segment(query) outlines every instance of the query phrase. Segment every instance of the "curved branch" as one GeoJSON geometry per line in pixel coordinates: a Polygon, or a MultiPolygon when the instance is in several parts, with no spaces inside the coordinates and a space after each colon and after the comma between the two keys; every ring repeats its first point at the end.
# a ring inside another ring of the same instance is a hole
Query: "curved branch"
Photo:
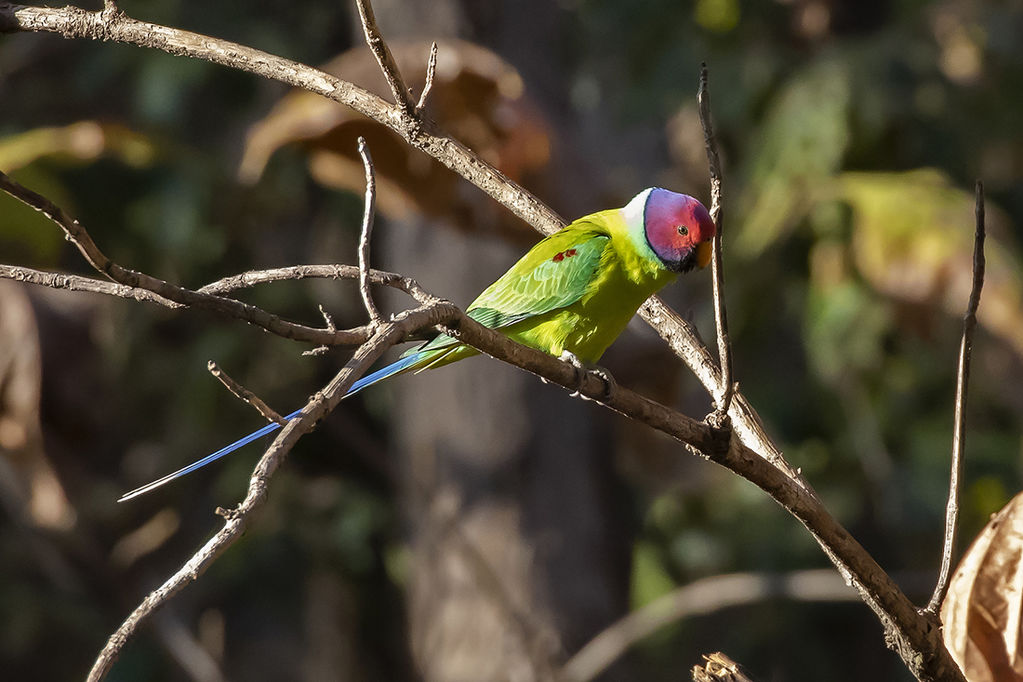
{"type": "MultiPolygon", "coordinates": [[[[359,268],[345,264],[310,264],[284,267],[247,272],[223,278],[197,289],[201,293],[222,294],[259,284],[310,278],[355,279],[359,278],[359,268]]],[[[415,279],[391,272],[369,269],[368,274],[370,283],[389,286],[403,291],[422,304],[433,301],[435,297],[420,286],[415,279]]]]}
{"type": "Polygon", "coordinates": [[[587,682],[601,674],[631,647],[666,626],[686,618],[710,614],[723,609],[746,605],[768,599],[781,598],[796,601],[858,601],[858,595],[831,569],[810,569],[781,574],[761,573],[736,573],[707,577],[679,587],[626,615],[602,631],[569,659],[562,668],[563,675],[572,682],[587,682]]]}

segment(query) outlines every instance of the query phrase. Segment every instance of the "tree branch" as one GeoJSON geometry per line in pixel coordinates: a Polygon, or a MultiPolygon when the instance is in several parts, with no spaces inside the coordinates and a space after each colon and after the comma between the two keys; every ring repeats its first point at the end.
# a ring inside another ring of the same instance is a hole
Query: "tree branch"
{"type": "Polygon", "coordinates": [[[718,356],[721,375],[720,391],[716,399],[715,423],[719,426],[724,426],[729,419],[728,414],[733,397],[734,387],[732,376],[732,360],[724,293],[722,254],[723,222],[722,213],[722,180],[720,163],[710,110],[710,97],[707,85],[708,74],[706,64],[701,64],[698,92],[699,117],[703,129],[710,176],[711,192],[711,202],[710,215],[716,226],[715,235],[713,239],[712,272],[718,356]]]}
{"type": "Polygon", "coordinates": [[[254,408],[269,421],[276,423],[282,427],[288,422],[278,413],[271,408],[258,396],[240,384],[220,369],[216,362],[209,360],[207,367],[209,372],[216,378],[236,397],[254,408]]]}
{"type": "MultiPolygon", "coordinates": [[[[247,288],[259,284],[310,278],[355,279],[359,277],[359,268],[344,264],[325,264],[323,265],[301,265],[247,272],[221,279],[200,288],[198,292],[220,295],[243,288],[247,288]]],[[[416,280],[397,273],[368,269],[368,275],[370,283],[388,286],[404,291],[421,304],[431,302],[435,297],[420,286],[416,280]]]]}
{"type": "Polygon", "coordinates": [[[369,285],[369,264],[370,242],[374,220],[375,210],[376,184],[373,163],[364,138],[360,136],[358,140],[358,151],[363,163],[365,174],[366,184],[364,202],[364,210],[361,229],[358,253],[359,265],[359,290],[371,324],[375,327],[382,323],[382,317],[372,298],[369,285]]]}
{"type": "MultiPolygon", "coordinates": [[[[133,287],[85,276],[42,271],[28,267],[0,264],[0,278],[23,282],[51,288],[102,294],[156,304],[171,309],[189,308],[189,304],[176,302],[141,287],[133,287]]],[[[265,283],[312,278],[341,279],[357,280],[360,272],[356,266],[341,264],[302,265],[247,272],[224,278],[201,288],[193,293],[219,295],[265,283]]],[[[437,299],[411,278],[394,273],[370,269],[369,282],[393,287],[407,293],[420,303],[425,304],[437,299]]],[[[369,339],[370,333],[367,326],[347,331],[357,335],[355,343],[369,339]]],[[[346,345],[340,342],[334,345],[346,345]]]]}
{"type": "MultiPolygon", "coordinates": [[[[165,299],[181,305],[202,309],[249,322],[281,337],[322,345],[356,345],[369,337],[366,330],[323,330],[287,321],[256,306],[210,294],[196,292],[137,271],[124,268],[105,256],[83,226],[46,198],[21,185],[0,170],[0,189],[29,206],[41,212],[63,230],[66,236],[96,270],[116,283],[134,290],[146,290],[160,298],[146,296],[146,301],[162,303],[159,299],[165,299]]],[[[28,275],[31,270],[4,266],[6,272],[28,275]]],[[[70,283],[57,278],[50,278],[50,286],[70,283]]],[[[116,295],[124,295],[127,290],[115,288],[116,295]]],[[[82,285],[83,281],[78,278],[73,284],[82,285]]],[[[41,280],[46,278],[31,275],[41,280]]]]}
{"type": "Polygon", "coordinates": [[[414,112],[417,117],[421,117],[423,111],[427,104],[428,98],[434,83],[438,54],[438,46],[436,40],[432,43],[428,61],[425,82],[424,86],[414,112]]]}
{"type": "Polygon", "coordinates": [[[722,610],[774,598],[802,601],[858,601],[859,597],[832,569],[812,569],[781,574],[759,573],[740,573],[712,576],[682,586],[625,615],[602,631],[571,657],[562,668],[563,675],[572,682],[587,682],[599,676],[631,647],[664,627],[685,618],[710,614],[722,610]]]}
{"type": "Polygon", "coordinates": [[[946,510],[944,540],[939,574],[933,594],[925,609],[928,614],[936,617],[947,592],[951,573],[952,560],[956,550],[958,528],[959,498],[963,465],[963,455],[965,439],[965,410],[970,372],[973,337],[977,321],[976,315],[984,282],[985,268],[984,244],[985,236],[985,212],[983,183],[978,180],[976,184],[975,215],[975,234],[972,287],[963,321],[963,327],[959,352],[954,413],[954,425],[949,492],[946,510]]]}
{"type": "Polygon", "coordinates": [[[391,53],[378,28],[370,0],[356,0],[356,2],[366,41],[372,52],[391,90],[395,102],[403,113],[409,118],[414,118],[415,109],[410,98],[410,92],[391,53]]]}

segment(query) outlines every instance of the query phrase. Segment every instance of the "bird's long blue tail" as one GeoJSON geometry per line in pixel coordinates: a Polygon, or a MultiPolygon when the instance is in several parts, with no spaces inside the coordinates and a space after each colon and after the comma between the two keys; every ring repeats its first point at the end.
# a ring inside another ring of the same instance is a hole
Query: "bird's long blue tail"
{"type": "MultiPolygon", "coordinates": [[[[199,469],[223,457],[248,444],[281,428],[280,424],[272,422],[265,426],[218,450],[178,470],[122,495],[117,502],[124,502],[154,490],[174,480],[199,469]]],[[[424,353],[414,353],[357,380],[345,395],[346,398],[369,386],[408,369],[422,359],[424,353]]],[[[302,413],[298,410],[283,418],[288,422],[302,413]]]]}

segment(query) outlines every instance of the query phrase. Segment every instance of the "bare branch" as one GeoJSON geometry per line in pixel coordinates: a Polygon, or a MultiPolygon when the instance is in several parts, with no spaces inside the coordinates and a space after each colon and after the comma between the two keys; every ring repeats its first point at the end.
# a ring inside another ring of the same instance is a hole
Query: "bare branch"
{"type": "MultiPolygon", "coordinates": [[[[202,295],[215,295],[217,302],[213,307],[194,301],[191,306],[223,313],[219,306],[237,304],[241,312],[233,317],[250,321],[244,312],[247,306],[231,299],[221,298],[222,294],[263,283],[311,278],[349,279],[358,280],[360,270],[353,265],[331,264],[327,265],[303,265],[248,272],[224,278],[191,293],[202,295]]],[[[22,266],[0,264],[0,278],[13,280],[53,288],[102,294],[156,304],[172,309],[186,308],[190,305],[165,298],[149,290],[78,275],[42,271],[22,266]]],[[[423,305],[439,300],[424,289],[412,278],[393,273],[370,269],[369,276],[371,283],[389,286],[403,291],[423,305]]],[[[326,331],[337,335],[338,339],[331,345],[356,345],[367,340],[371,334],[367,326],[341,332],[327,323],[326,331]],[[341,340],[342,334],[351,334],[351,343],[341,340]]]]}
{"type": "MultiPolygon", "coordinates": [[[[718,391],[722,385],[720,371],[713,357],[690,323],[663,302],[659,296],[653,296],[640,307],[639,313],[694,373],[705,388],[712,393],[718,391]]],[[[788,463],[767,433],[756,411],[742,393],[736,392],[730,406],[729,415],[733,430],[742,442],[777,467],[781,469],[809,495],[816,495],[811,486],[804,481],[799,471],[788,463]]]]}
{"type": "Polygon", "coordinates": [[[281,426],[286,425],[287,421],[251,391],[247,389],[221,370],[215,361],[211,360],[208,363],[208,371],[222,383],[231,393],[244,402],[248,403],[269,421],[274,422],[281,426]]]}
{"type": "MultiPolygon", "coordinates": [[[[350,265],[340,264],[326,264],[324,265],[298,265],[258,271],[251,271],[228,277],[206,285],[199,289],[199,293],[222,294],[263,283],[310,278],[359,279],[359,268],[350,265]]],[[[368,274],[371,283],[389,286],[404,291],[422,305],[437,300],[434,296],[421,287],[414,279],[395,273],[369,269],[368,274]]]]}
{"type": "Polygon", "coordinates": [[[698,93],[699,116],[704,134],[711,186],[711,202],[710,215],[716,226],[713,242],[712,269],[715,315],[718,355],[721,372],[720,392],[716,399],[715,422],[718,426],[725,426],[729,419],[728,415],[733,396],[734,388],[732,376],[732,360],[723,287],[722,244],[723,221],[722,214],[722,184],[719,155],[711,117],[709,92],[707,87],[708,73],[706,64],[701,64],[698,93]]]}
{"type": "Polygon", "coordinates": [[[45,197],[25,187],[0,171],[0,189],[32,208],[42,213],[65,232],[66,239],[74,244],[93,268],[113,281],[137,287],[137,283],[127,282],[130,276],[103,254],[85,229],[58,206],[45,197]]]}
{"type": "Polygon", "coordinates": [[[430,54],[428,59],[426,77],[424,86],[414,112],[417,117],[421,117],[422,113],[425,108],[434,83],[438,54],[438,46],[435,40],[431,46],[430,54]]]}
{"type": "Polygon", "coordinates": [[[160,586],[146,597],[110,638],[95,662],[87,678],[88,682],[98,682],[105,677],[123,648],[140,626],[153,612],[190,583],[194,581],[229,547],[244,533],[252,515],[265,501],[270,478],[281,465],[299,438],[313,429],[316,422],[335,408],[355,379],[388,349],[413,331],[436,324],[458,314],[457,308],[445,302],[405,312],[380,327],[371,339],[361,346],[341,371],[306,404],[300,416],[287,423],[259,461],[250,479],[246,496],[238,507],[224,513],[225,525],[177,571],[160,586]]]}
{"type": "Polygon", "coordinates": [[[326,310],[322,304],[317,306],[322,316],[325,322],[327,330],[336,330],[337,327],[332,315],[326,310]]]}
{"type": "Polygon", "coordinates": [[[95,293],[157,304],[172,309],[184,308],[188,306],[165,298],[148,290],[137,287],[132,287],[91,277],[69,274],[48,272],[22,266],[0,264],[0,278],[12,280],[57,289],[95,293]]]}
{"type": "Polygon", "coordinates": [[[563,675],[573,682],[586,682],[599,676],[630,648],[664,627],[685,618],[706,615],[720,610],[776,598],[798,601],[857,601],[860,597],[831,569],[814,569],[783,574],[755,573],[740,573],[708,577],[677,588],[619,619],[602,631],[569,659],[562,669],[563,675]]]}
{"type": "Polygon", "coordinates": [[[376,183],[373,162],[364,138],[360,136],[358,140],[358,151],[364,166],[366,183],[363,215],[358,252],[359,264],[359,289],[365,307],[370,318],[370,323],[375,327],[382,323],[382,317],[372,298],[369,283],[369,264],[370,244],[375,212],[376,183]]]}
{"type": "MultiPolygon", "coordinates": [[[[107,258],[93,241],[85,228],[48,199],[21,185],[0,171],[0,189],[42,213],[55,222],[95,269],[120,285],[135,290],[146,290],[160,298],[144,296],[145,300],[164,304],[159,299],[165,299],[181,305],[203,309],[246,321],[285,338],[325,345],[357,345],[369,337],[365,330],[323,330],[287,321],[258,307],[228,298],[196,292],[137,271],[124,268],[107,258]]],[[[49,280],[48,286],[73,285],[61,288],[72,288],[83,284],[83,280],[68,281],[61,276],[49,280]]],[[[27,275],[31,270],[13,268],[11,272],[27,275]]],[[[115,295],[122,296],[128,292],[117,288],[115,295]]],[[[31,276],[40,280],[47,279],[37,273],[31,276]]]]}
{"type": "Polygon", "coordinates": [[[954,414],[954,427],[949,492],[946,510],[944,540],[939,574],[933,594],[925,609],[928,614],[937,615],[947,592],[951,573],[952,560],[956,550],[958,528],[959,498],[963,465],[963,455],[965,439],[965,410],[970,372],[973,337],[977,321],[976,315],[984,282],[985,269],[984,242],[986,234],[985,227],[984,185],[978,180],[976,184],[975,215],[975,234],[972,287],[963,321],[963,327],[959,352],[954,414]]]}
{"type": "Polygon", "coordinates": [[[409,90],[405,84],[395,61],[377,26],[370,0],[355,0],[357,5],[366,41],[378,63],[390,88],[396,104],[409,117],[413,117],[415,112],[410,96],[409,90]]]}

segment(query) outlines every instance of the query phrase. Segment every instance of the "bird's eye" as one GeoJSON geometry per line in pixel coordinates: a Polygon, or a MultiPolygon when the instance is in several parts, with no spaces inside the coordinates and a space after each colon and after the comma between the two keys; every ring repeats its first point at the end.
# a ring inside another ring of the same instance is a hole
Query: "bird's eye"
{"type": "Polygon", "coordinates": [[[683,236],[687,236],[689,232],[688,228],[684,225],[677,225],[676,229],[679,235],[683,236]]]}

